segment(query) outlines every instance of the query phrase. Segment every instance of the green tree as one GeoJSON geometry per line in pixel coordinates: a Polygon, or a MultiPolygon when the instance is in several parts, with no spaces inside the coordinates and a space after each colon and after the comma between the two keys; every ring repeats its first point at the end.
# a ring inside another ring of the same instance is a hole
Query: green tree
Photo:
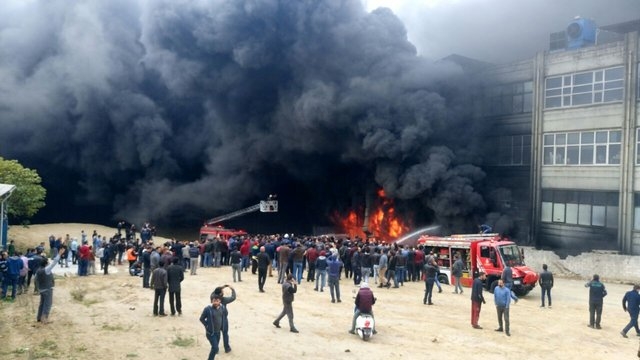
{"type": "Polygon", "coordinates": [[[45,204],[46,189],[41,184],[41,178],[35,170],[30,169],[23,167],[17,160],[6,160],[0,156],[0,183],[16,185],[16,189],[8,200],[8,215],[17,218],[29,218],[34,216],[45,204]]]}

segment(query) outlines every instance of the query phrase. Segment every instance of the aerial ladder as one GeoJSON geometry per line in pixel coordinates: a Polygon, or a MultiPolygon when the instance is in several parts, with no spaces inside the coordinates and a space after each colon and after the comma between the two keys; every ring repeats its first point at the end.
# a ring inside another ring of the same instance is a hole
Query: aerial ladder
{"type": "Polygon", "coordinates": [[[205,221],[205,226],[211,226],[222,222],[228,220],[250,213],[258,211],[267,213],[274,212],[278,212],[278,203],[276,195],[269,195],[268,199],[260,201],[259,203],[245,208],[213,218],[205,221]]]}

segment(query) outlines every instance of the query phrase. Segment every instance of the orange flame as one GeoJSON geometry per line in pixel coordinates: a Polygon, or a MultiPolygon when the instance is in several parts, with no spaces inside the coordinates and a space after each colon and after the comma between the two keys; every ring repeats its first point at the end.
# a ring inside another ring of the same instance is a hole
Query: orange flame
{"type": "MultiPolygon", "coordinates": [[[[367,227],[368,231],[377,239],[387,242],[396,239],[408,231],[410,226],[399,218],[396,214],[393,200],[386,197],[385,190],[381,189],[377,191],[378,197],[375,208],[371,210],[367,227]]],[[[363,214],[360,218],[355,210],[350,210],[345,216],[341,216],[337,211],[331,216],[332,220],[340,230],[342,232],[347,234],[352,238],[357,236],[363,239],[367,239],[363,230],[364,216],[364,211],[358,211],[363,214]]]]}

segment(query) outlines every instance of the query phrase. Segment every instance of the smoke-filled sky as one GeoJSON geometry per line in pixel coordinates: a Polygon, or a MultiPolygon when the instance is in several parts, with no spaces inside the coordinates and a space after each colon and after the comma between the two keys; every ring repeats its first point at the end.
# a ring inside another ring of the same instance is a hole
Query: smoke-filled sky
{"type": "MultiPolygon", "coordinates": [[[[126,219],[133,222],[193,221],[248,206],[274,192],[280,195],[280,225],[308,231],[311,225],[325,223],[329,213],[361,203],[366,189],[383,186],[388,195],[434,214],[434,221],[447,222],[481,213],[487,209],[479,189],[484,175],[468,139],[473,135],[464,104],[465,77],[457,66],[431,61],[452,52],[487,60],[512,59],[527,53],[515,45],[539,29],[500,36],[512,25],[518,27],[550,25],[544,32],[562,30],[570,18],[559,18],[551,1],[512,2],[506,1],[437,2],[433,7],[403,0],[397,10],[410,29],[388,8],[370,9],[374,1],[348,0],[208,0],[192,1],[156,0],[67,1],[63,0],[5,0],[0,5],[0,154],[39,171],[50,194],[42,216],[58,221],[126,219]]],[[[637,8],[625,12],[608,2],[607,10],[630,16],[637,8]]],[[[561,6],[565,13],[567,5],[592,2],[568,1],[561,6]]],[[[636,1],[620,1],[628,6],[636,1]]]]}
{"type": "Polygon", "coordinates": [[[417,47],[419,54],[436,59],[455,53],[495,63],[500,63],[532,57],[538,51],[548,49],[550,33],[564,30],[571,20],[576,16],[594,19],[599,27],[632,20],[640,19],[640,1],[636,0],[437,0],[363,0],[368,10],[383,6],[391,8],[407,27],[409,40],[417,47]]]}

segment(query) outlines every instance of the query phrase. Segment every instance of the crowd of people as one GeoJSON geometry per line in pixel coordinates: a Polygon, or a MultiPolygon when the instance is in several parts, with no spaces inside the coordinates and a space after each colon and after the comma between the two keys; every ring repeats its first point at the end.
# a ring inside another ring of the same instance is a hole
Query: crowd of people
{"type": "MultiPolygon", "coordinates": [[[[36,319],[40,323],[48,323],[53,296],[54,279],[51,271],[55,266],[68,267],[69,263],[78,265],[78,277],[96,274],[96,257],[103,275],[109,275],[109,265],[122,264],[126,258],[130,275],[142,277],[142,287],[154,290],[153,316],[168,316],[165,310],[165,296],[169,293],[170,316],[182,315],[181,287],[185,273],[195,276],[199,267],[229,267],[233,282],[243,282],[243,273],[250,272],[257,276],[257,291],[264,292],[267,278],[275,276],[282,292],[283,310],[272,324],[279,328],[281,318],[288,317],[290,332],[298,333],[293,321],[293,300],[298,286],[304,281],[314,283],[314,291],[323,292],[328,286],[331,303],[341,302],[340,281],[349,281],[361,288],[357,295],[352,326],[349,332],[354,334],[355,320],[360,312],[372,315],[375,299],[371,287],[390,289],[402,287],[405,282],[425,282],[423,304],[432,306],[434,287],[443,292],[438,279],[439,267],[433,252],[422,246],[411,247],[367,241],[358,238],[308,237],[261,235],[224,238],[205,238],[194,241],[178,241],[174,239],[162,244],[154,242],[155,229],[148,224],[143,225],[138,238],[135,227],[118,224],[117,233],[108,239],[94,231],[90,238],[82,231],[79,238],[50,236],[48,257],[43,243],[23,254],[11,242],[8,251],[2,251],[0,258],[0,274],[2,286],[2,298],[13,298],[27,292],[34,277],[34,293],[42,296],[36,319]]],[[[236,292],[230,285],[216,288],[210,297],[211,304],[204,309],[200,318],[211,345],[211,360],[219,350],[218,343],[223,338],[225,352],[231,351],[228,336],[228,314],[227,305],[235,300],[236,292]],[[232,292],[225,295],[225,288],[232,292]]],[[[518,300],[511,290],[512,280],[508,265],[493,293],[498,322],[496,330],[510,336],[509,306],[518,300]]],[[[601,329],[602,302],[607,290],[595,274],[593,279],[585,285],[589,288],[589,327],[601,329]]],[[[485,274],[478,272],[475,277],[471,290],[471,326],[480,330],[479,319],[482,305],[486,303],[483,293],[485,288],[485,274]]],[[[622,306],[630,314],[630,323],[620,332],[625,338],[632,327],[640,337],[637,318],[640,311],[640,285],[625,294],[622,306]]],[[[541,292],[541,307],[552,307],[551,290],[554,286],[553,273],[544,265],[539,277],[541,292]]],[[[464,294],[459,284],[465,265],[458,254],[451,268],[451,274],[456,294],[464,294]]]]}

